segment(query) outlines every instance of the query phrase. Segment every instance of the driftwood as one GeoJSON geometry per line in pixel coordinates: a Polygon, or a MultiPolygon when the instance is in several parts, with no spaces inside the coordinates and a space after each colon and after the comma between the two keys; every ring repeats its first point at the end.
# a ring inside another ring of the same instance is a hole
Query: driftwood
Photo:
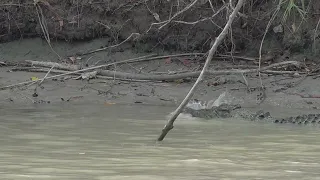
{"type": "MultiPolygon", "coordinates": [[[[180,73],[174,74],[161,75],[147,74],[135,74],[113,71],[103,70],[99,70],[97,78],[110,79],[128,80],[141,81],[155,81],[170,80],[174,80],[193,77],[198,77],[201,73],[200,71],[180,73]]],[[[41,81],[44,79],[50,79],[74,74],[75,75],[81,75],[82,72],[90,71],[109,66],[114,65],[114,63],[102,65],[74,71],[71,70],[75,67],[63,66],[63,64],[59,64],[53,68],[59,67],[67,70],[57,70],[53,69],[49,72],[56,74],[58,75],[51,76],[37,80],[41,81]]],[[[261,68],[260,72],[263,72],[271,74],[294,74],[296,73],[303,74],[303,72],[289,71],[270,71],[268,70],[278,66],[291,65],[289,64],[299,67],[300,63],[296,61],[285,61],[287,62],[275,63],[265,67],[261,68]]],[[[209,71],[205,71],[206,74],[215,75],[240,74],[251,73],[255,73],[259,72],[259,69],[236,69],[232,70],[209,71]]],[[[47,72],[50,70],[46,68],[28,67],[16,67],[11,70],[16,71],[21,70],[19,71],[40,72],[47,72]]],[[[27,81],[11,85],[0,87],[0,90],[5,90],[5,89],[17,87],[37,82],[38,81],[27,81]]],[[[27,61],[33,64],[38,64],[42,67],[46,66],[51,68],[50,63],[45,62],[27,61]]],[[[135,59],[120,61],[117,63],[132,62],[136,62],[140,59],[135,58],[135,59]]],[[[163,57],[169,57],[167,56],[161,56],[152,58],[156,59],[163,57]]],[[[187,55],[186,53],[181,55],[187,55]]],[[[169,56],[174,56],[173,54],[169,56]]]]}
{"type": "MultiPolygon", "coordinates": [[[[19,67],[11,69],[11,71],[20,71],[35,72],[44,73],[42,72],[47,72],[51,69],[47,68],[31,67],[19,67]]],[[[52,69],[50,72],[50,73],[57,74],[69,73],[69,71],[63,70],[58,70],[52,69]]],[[[80,75],[80,73],[73,73],[76,75],[80,75]]]]}
{"type": "Polygon", "coordinates": [[[25,60],[26,62],[31,64],[32,66],[49,67],[54,67],[56,69],[72,71],[75,71],[80,69],[80,66],[78,65],[67,64],[63,64],[52,62],[35,61],[29,60],[25,60]]]}
{"type": "MultiPolygon", "coordinates": [[[[201,71],[188,72],[183,72],[172,74],[163,74],[159,75],[153,74],[136,74],[116,71],[106,70],[101,70],[96,73],[101,76],[113,77],[121,79],[134,80],[143,80],[156,81],[169,80],[167,81],[188,78],[192,78],[197,77],[200,75],[201,71]]],[[[277,63],[261,68],[261,72],[263,73],[276,74],[294,74],[296,73],[303,74],[303,72],[289,71],[275,71],[267,70],[274,67],[286,65],[291,64],[299,66],[299,62],[295,61],[287,61],[285,62],[277,63]]],[[[236,69],[232,70],[224,70],[210,71],[206,71],[205,74],[212,75],[222,75],[239,74],[258,73],[258,69],[236,69]]],[[[28,68],[17,68],[11,69],[14,71],[19,70],[23,70],[35,72],[46,72],[49,70],[43,69],[38,69],[35,67],[29,68],[31,67],[26,67],[28,68]]],[[[55,70],[50,72],[55,73],[69,73],[71,72],[65,71],[59,71],[55,70]]],[[[67,67],[63,68],[67,70],[67,67]]],[[[78,73],[73,73],[76,74],[80,74],[78,73]]]]}
{"type": "MultiPolygon", "coordinates": [[[[65,73],[47,77],[47,78],[44,79],[50,79],[67,75],[76,74],[83,72],[94,70],[102,68],[107,67],[118,64],[129,63],[154,60],[172,57],[190,56],[203,55],[205,54],[203,53],[184,53],[186,54],[181,54],[169,55],[154,57],[146,56],[135,58],[125,60],[107,64],[91,67],[83,69],[76,70],[71,72],[67,72],[65,73]]],[[[5,90],[5,89],[17,87],[29,84],[39,82],[37,81],[41,81],[45,78],[40,79],[35,81],[28,81],[10,85],[0,87],[0,90],[5,90]]],[[[47,67],[52,67],[53,64],[52,64],[45,62],[40,62],[28,60],[27,63],[36,64],[40,66],[47,67]]]]}
{"type": "MultiPolygon", "coordinates": [[[[134,58],[129,59],[106,64],[92,67],[84,69],[85,70],[93,70],[101,68],[108,67],[114,65],[122,64],[127,63],[131,63],[147,61],[162,59],[169,58],[177,57],[192,56],[202,56],[206,54],[204,53],[185,53],[183,54],[179,54],[167,55],[152,57],[155,55],[150,55],[134,58]]],[[[71,65],[55,63],[56,62],[41,61],[25,60],[26,63],[29,64],[36,66],[47,67],[51,67],[54,65],[57,69],[73,71],[80,70],[80,66],[78,65],[71,65]]]]}
{"type": "MultiPolygon", "coordinates": [[[[135,79],[121,78],[121,75],[116,77],[112,76],[108,76],[98,75],[95,77],[98,79],[105,79],[109,80],[112,79],[124,81],[144,82],[148,82],[152,81],[153,82],[157,82],[157,80],[143,80],[148,78],[135,79]]],[[[47,68],[40,68],[34,67],[32,68],[15,68],[10,70],[15,71],[23,71],[32,72],[45,73],[49,71],[51,69],[47,68]]],[[[87,73],[73,73],[74,75],[78,75],[78,77],[74,79],[87,79],[82,77],[82,76],[86,76],[86,74],[88,75],[92,73],[93,74],[95,74],[95,71],[87,73]]],[[[69,71],[61,70],[51,70],[50,73],[53,74],[61,74],[70,73],[69,71]]],[[[8,89],[4,87],[1,87],[0,90],[3,90],[8,89]]],[[[30,83],[31,83],[31,81],[27,81],[30,83]]],[[[13,87],[8,87],[8,88],[12,88],[13,87]]],[[[12,86],[11,84],[10,86],[12,86]]]]}
{"type": "MultiPolygon", "coordinates": [[[[197,80],[185,98],[179,106],[174,112],[172,116],[170,118],[167,123],[162,130],[162,132],[158,138],[158,141],[162,141],[170,130],[173,129],[173,124],[176,119],[183,109],[187,104],[191,98],[196,88],[203,78],[205,73],[207,70],[215,52],[220,44],[227,34],[229,29],[230,28],[232,23],[239,11],[243,4],[245,0],[239,0],[236,6],[230,16],[225,26],[222,31],[216,39],[214,43],[209,51],[205,64],[197,80]]],[[[230,3],[232,3],[231,0],[230,3]]]]}

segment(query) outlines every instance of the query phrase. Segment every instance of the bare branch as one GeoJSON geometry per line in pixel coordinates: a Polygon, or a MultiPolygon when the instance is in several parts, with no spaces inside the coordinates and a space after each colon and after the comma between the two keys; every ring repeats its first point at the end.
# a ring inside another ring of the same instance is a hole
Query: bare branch
{"type": "Polygon", "coordinates": [[[229,19],[226,24],[224,28],[217,38],[216,39],[216,40],[209,51],[205,64],[197,80],[185,98],[174,112],[163,129],[162,128],[162,132],[158,138],[158,141],[162,141],[170,130],[173,129],[173,124],[176,119],[183,109],[187,104],[193,95],[194,92],[198,85],[202,80],[204,76],[204,75],[208,68],[214,54],[221,43],[222,41],[228,33],[228,31],[232,23],[243,4],[245,0],[239,0],[237,5],[234,10],[229,17],[229,19]]]}

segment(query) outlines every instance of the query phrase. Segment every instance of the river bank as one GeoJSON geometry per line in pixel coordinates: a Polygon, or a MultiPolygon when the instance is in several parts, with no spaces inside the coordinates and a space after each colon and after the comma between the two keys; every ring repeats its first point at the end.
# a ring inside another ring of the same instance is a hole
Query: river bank
{"type": "MultiPolygon", "coordinates": [[[[40,104],[44,106],[50,106],[50,104],[69,103],[88,103],[92,102],[100,104],[107,107],[116,104],[125,104],[129,105],[140,104],[159,106],[171,106],[173,110],[177,107],[188,92],[196,78],[187,78],[168,81],[139,81],[108,79],[74,80],[80,75],[69,75],[51,79],[44,80],[40,86],[36,88],[36,84],[29,86],[23,86],[19,88],[8,89],[0,91],[0,101],[2,106],[11,105],[28,105],[40,104]]],[[[220,94],[227,91],[232,99],[232,103],[238,103],[245,107],[251,107],[272,109],[277,108],[294,108],[314,111],[320,107],[320,85],[316,76],[306,76],[298,73],[289,75],[262,74],[262,84],[266,87],[265,91],[259,90],[260,85],[260,81],[256,73],[251,73],[246,75],[245,80],[241,74],[219,75],[207,75],[205,79],[195,93],[193,98],[205,101],[209,101],[218,98],[220,94]],[[260,98],[262,94],[265,96],[262,103],[260,98]],[[246,80],[249,85],[250,91],[247,90],[246,80]]],[[[127,63],[108,68],[111,70],[136,74],[151,74],[166,75],[171,73],[184,71],[189,72],[198,70],[201,66],[201,57],[196,57],[193,56],[189,57],[159,59],[145,62],[127,63]]],[[[26,60],[56,62],[70,64],[71,62],[59,60],[49,47],[45,45],[41,39],[26,39],[28,40],[16,41],[0,45],[1,62],[23,62],[26,60]]],[[[136,57],[151,55],[134,52],[128,48],[117,52],[108,51],[104,51],[91,55],[82,56],[73,63],[80,64],[85,64],[91,66],[115,62],[136,57]]],[[[12,71],[15,67],[2,65],[0,73],[1,81],[1,87],[30,80],[32,78],[45,78],[46,72],[41,73],[20,71],[12,71]]],[[[87,43],[71,44],[57,43],[53,45],[57,53],[64,57],[69,57],[79,51],[94,47],[103,42],[103,38],[87,43]]],[[[214,58],[210,71],[255,68],[257,65],[252,62],[236,59],[234,63],[228,59],[214,58]]],[[[289,60],[301,61],[301,55],[294,55],[289,57],[289,60]]],[[[158,55],[170,54],[168,51],[158,55]]],[[[48,76],[54,75],[51,72],[48,76]]]]}

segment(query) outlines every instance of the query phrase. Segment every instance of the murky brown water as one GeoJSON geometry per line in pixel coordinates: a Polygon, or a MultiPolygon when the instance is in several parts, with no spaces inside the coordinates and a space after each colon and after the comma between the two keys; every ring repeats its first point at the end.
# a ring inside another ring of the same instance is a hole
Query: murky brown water
{"type": "Polygon", "coordinates": [[[67,179],[102,179],[111,180],[115,179],[146,180],[181,179],[185,180],[220,179],[304,179],[308,180],[320,179],[320,128],[284,126],[269,124],[261,124],[243,121],[230,120],[220,121],[202,121],[186,119],[177,121],[175,129],[169,133],[166,139],[161,143],[154,143],[165,122],[165,115],[174,108],[139,106],[111,106],[93,105],[89,106],[69,104],[65,106],[57,106],[1,109],[0,134],[0,173],[1,179],[67,179]]]}

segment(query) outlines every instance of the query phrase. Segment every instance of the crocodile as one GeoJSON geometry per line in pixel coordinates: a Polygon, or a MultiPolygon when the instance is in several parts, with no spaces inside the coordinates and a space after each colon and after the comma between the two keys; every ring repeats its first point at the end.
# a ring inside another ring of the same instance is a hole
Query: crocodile
{"type": "Polygon", "coordinates": [[[197,108],[197,109],[191,106],[186,106],[182,112],[183,113],[190,114],[191,116],[205,119],[222,118],[238,118],[247,119],[251,121],[265,121],[282,124],[320,124],[320,114],[305,114],[297,116],[293,116],[282,118],[276,118],[271,116],[270,112],[266,112],[262,110],[259,110],[253,113],[247,110],[245,110],[238,104],[233,105],[227,104],[220,104],[222,105],[212,107],[210,108],[197,108]]]}

